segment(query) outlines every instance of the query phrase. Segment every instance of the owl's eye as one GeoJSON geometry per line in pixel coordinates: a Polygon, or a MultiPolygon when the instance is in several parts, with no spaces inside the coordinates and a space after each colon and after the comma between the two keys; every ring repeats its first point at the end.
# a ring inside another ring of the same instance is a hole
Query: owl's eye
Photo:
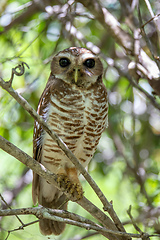
{"type": "Polygon", "coordinates": [[[83,63],[86,67],[91,68],[93,68],[95,65],[95,60],[93,59],[88,59],[83,63]]]}
{"type": "Polygon", "coordinates": [[[62,67],[66,67],[70,65],[70,60],[67,58],[61,58],[59,61],[59,65],[62,67]]]}

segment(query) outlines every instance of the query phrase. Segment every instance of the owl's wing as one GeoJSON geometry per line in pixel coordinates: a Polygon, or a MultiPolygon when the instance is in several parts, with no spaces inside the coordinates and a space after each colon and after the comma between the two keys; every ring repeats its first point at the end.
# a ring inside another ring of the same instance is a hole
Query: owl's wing
{"type": "MultiPolygon", "coordinates": [[[[37,113],[46,121],[47,112],[48,110],[48,106],[50,101],[50,97],[53,87],[52,88],[54,79],[52,75],[50,75],[49,79],[45,88],[42,94],[38,104],[37,113]]],[[[39,162],[41,162],[42,150],[42,139],[43,131],[44,131],[40,124],[35,120],[34,126],[33,143],[33,158],[39,162]]],[[[39,175],[33,172],[32,192],[32,196],[34,205],[37,203],[37,199],[39,188],[39,175]]]]}

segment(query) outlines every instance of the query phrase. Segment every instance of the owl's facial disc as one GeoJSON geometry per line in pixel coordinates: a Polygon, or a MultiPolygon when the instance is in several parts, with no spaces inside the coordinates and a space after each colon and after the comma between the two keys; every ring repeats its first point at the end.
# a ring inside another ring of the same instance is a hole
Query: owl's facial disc
{"type": "Polygon", "coordinates": [[[73,85],[74,83],[77,87],[86,88],[87,88],[96,82],[99,77],[102,76],[103,68],[102,64],[99,58],[89,50],[82,48],[78,48],[74,49],[70,48],[63,51],[57,54],[53,59],[51,67],[52,72],[56,77],[61,79],[66,82],[73,85]]]}

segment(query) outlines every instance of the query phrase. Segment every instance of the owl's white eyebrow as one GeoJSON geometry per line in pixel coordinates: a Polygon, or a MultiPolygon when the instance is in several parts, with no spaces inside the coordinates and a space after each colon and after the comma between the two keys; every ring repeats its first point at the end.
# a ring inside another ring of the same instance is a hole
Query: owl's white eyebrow
{"type": "Polygon", "coordinates": [[[81,55],[82,60],[85,60],[89,58],[95,58],[96,56],[91,53],[85,53],[81,55]]]}
{"type": "Polygon", "coordinates": [[[60,53],[59,52],[58,57],[63,57],[70,58],[71,54],[70,56],[70,53],[66,53],[68,52],[64,53],[60,53]]]}

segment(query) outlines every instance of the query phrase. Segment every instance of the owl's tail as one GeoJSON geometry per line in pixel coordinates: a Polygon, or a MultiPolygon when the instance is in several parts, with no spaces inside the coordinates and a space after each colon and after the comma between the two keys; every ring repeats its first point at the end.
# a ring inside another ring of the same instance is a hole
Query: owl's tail
{"type": "MultiPolygon", "coordinates": [[[[40,219],[39,223],[39,227],[42,234],[45,235],[52,235],[50,234],[60,235],[63,231],[65,227],[65,223],[62,222],[54,221],[46,219],[40,219]]],[[[63,194],[60,198],[56,199],[55,199],[51,202],[46,202],[44,197],[43,199],[42,197],[42,205],[45,207],[54,209],[58,209],[67,210],[67,203],[65,203],[66,199],[66,196],[63,194]]]]}

